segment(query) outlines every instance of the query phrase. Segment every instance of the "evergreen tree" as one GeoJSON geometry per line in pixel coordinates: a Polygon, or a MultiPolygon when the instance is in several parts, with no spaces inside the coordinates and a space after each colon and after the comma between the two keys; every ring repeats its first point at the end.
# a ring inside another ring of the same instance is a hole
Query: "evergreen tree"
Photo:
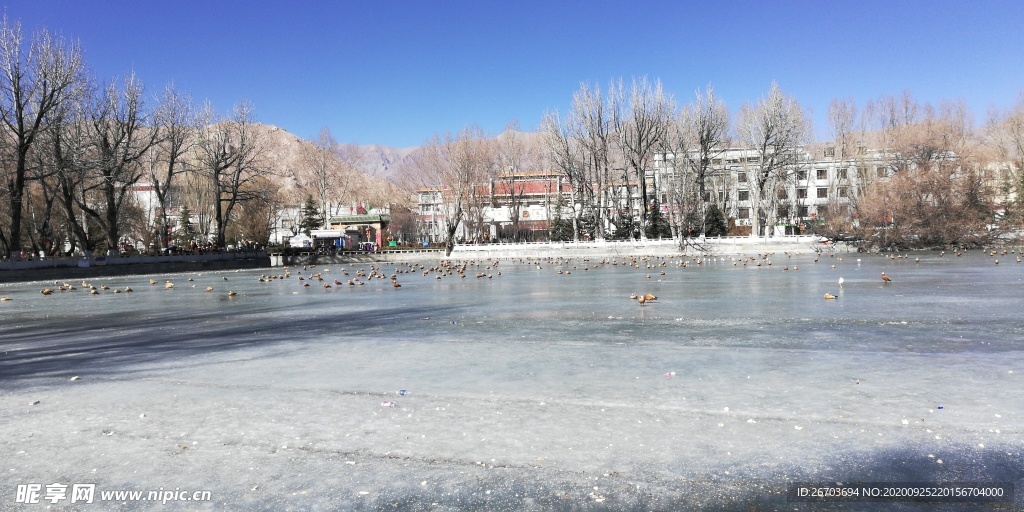
{"type": "Polygon", "coordinates": [[[609,239],[614,240],[631,240],[639,237],[639,231],[640,223],[630,214],[616,213],[612,220],[614,227],[614,231],[609,235],[609,239]]]}
{"type": "Polygon", "coordinates": [[[567,219],[563,217],[563,212],[565,208],[565,198],[559,193],[553,212],[553,217],[549,225],[549,239],[552,241],[573,241],[573,224],[571,219],[567,219]]]}
{"type": "Polygon", "coordinates": [[[648,238],[664,238],[671,237],[671,230],[667,221],[661,211],[660,203],[655,198],[651,203],[651,207],[647,219],[648,223],[645,228],[645,236],[648,238]]]}
{"type": "Polygon", "coordinates": [[[712,237],[725,236],[728,231],[728,225],[724,215],[716,204],[711,204],[708,208],[705,217],[705,236],[712,237]]]}
{"type": "Polygon", "coordinates": [[[174,239],[176,244],[179,246],[189,246],[196,236],[196,232],[191,223],[191,214],[187,204],[181,207],[178,229],[176,230],[174,239]]]}
{"type": "Polygon", "coordinates": [[[300,231],[309,237],[312,229],[318,229],[323,225],[324,219],[312,197],[308,196],[301,210],[301,220],[299,225],[300,231]]]}

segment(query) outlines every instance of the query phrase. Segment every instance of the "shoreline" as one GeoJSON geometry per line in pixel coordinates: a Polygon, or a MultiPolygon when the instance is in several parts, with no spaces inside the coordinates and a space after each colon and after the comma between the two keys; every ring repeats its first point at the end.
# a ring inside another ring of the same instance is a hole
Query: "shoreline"
{"type": "Polygon", "coordinates": [[[446,257],[442,250],[435,249],[386,251],[369,253],[352,252],[333,255],[320,255],[313,253],[286,254],[258,252],[242,253],[220,253],[197,255],[73,258],[10,262],[0,262],[0,283],[25,282],[110,276],[159,274],[217,270],[229,270],[308,265],[368,264],[382,262],[433,261],[490,258],[615,257],[670,257],[761,254],[774,253],[813,254],[819,252],[856,252],[856,248],[844,243],[824,244],[822,238],[814,236],[788,236],[765,239],[742,237],[707,239],[688,247],[680,247],[675,239],[650,240],[522,243],[506,244],[456,245],[451,255],[446,257]]]}
{"type": "Polygon", "coordinates": [[[669,239],[654,240],[506,243],[455,245],[451,256],[444,256],[443,251],[435,249],[386,251],[371,253],[346,253],[334,255],[320,255],[313,253],[285,254],[270,254],[273,267],[303,265],[446,260],[456,260],[486,258],[542,258],[565,257],[668,257],[730,255],[746,255],[785,252],[813,254],[817,252],[856,252],[856,248],[844,243],[823,245],[822,238],[814,236],[791,236],[756,240],[745,237],[707,239],[689,247],[680,247],[677,241],[669,239]]]}
{"type": "Polygon", "coordinates": [[[690,256],[761,254],[774,252],[813,253],[824,251],[841,252],[856,252],[855,248],[846,244],[823,244],[824,239],[816,236],[789,236],[766,239],[742,237],[695,239],[692,246],[680,247],[678,241],[670,239],[650,240],[568,242],[515,244],[460,245],[455,247],[450,258],[488,256],[527,257],[575,256],[659,256],[663,257],[690,256]]]}
{"type": "Polygon", "coordinates": [[[116,257],[68,258],[0,262],[0,283],[27,282],[114,276],[176,273],[197,271],[245,269],[270,267],[270,257],[264,252],[246,252],[244,253],[221,253],[198,255],[116,257]]]}

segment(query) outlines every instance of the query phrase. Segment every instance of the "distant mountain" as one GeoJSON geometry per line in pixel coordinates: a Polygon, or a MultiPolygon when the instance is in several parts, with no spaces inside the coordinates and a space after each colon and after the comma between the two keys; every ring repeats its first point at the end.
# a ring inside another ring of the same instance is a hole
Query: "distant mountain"
{"type": "Polygon", "coordinates": [[[260,125],[267,144],[267,152],[270,159],[274,164],[275,174],[283,178],[282,189],[292,189],[296,186],[295,173],[296,169],[301,165],[301,157],[303,149],[309,142],[281,128],[271,125],[260,125]]]}
{"type": "MultiPolygon", "coordinates": [[[[376,144],[363,145],[339,144],[339,151],[348,161],[358,162],[356,167],[371,179],[383,180],[399,186],[408,185],[402,182],[401,175],[402,167],[411,165],[420,147],[395,148],[376,144]]],[[[260,125],[267,142],[269,155],[274,164],[276,174],[283,178],[282,187],[289,190],[296,185],[295,175],[297,170],[301,168],[303,148],[312,144],[307,140],[303,139],[279,127],[271,125],[260,125]]],[[[539,133],[515,132],[519,142],[530,148],[535,156],[540,145],[539,133]]],[[[499,144],[506,142],[511,133],[506,131],[492,139],[499,144]]]]}
{"type": "MultiPolygon", "coordinates": [[[[410,165],[421,147],[394,148],[375,144],[354,146],[362,155],[362,163],[361,168],[366,174],[401,185],[400,173],[403,166],[410,165]]],[[[527,153],[538,154],[542,141],[538,132],[505,131],[491,139],[499,144],[503,144],[514,134],[519,140],[519,144],[526,146],[527,153]]]]}
{"type": "Polygon", "coordinates": [[[371,176],[390,181],[394,183],[399,183],[399,172],[403,165],[411,164],[413,156],[420,148],[419,147],[395,148],[375,144],[355,146],[362,155],[361,162],[361,170],[371,176]]]}
{"type": "MultiPolygon", "coordinates": [[[[286,193],[296,189],[298,182],[296,177],[303,169],[303,154],[306,149],[311,147],[312,143],[276,126],[261,124],[259,128],[264,138],[268,158],[271,163],[273,173],[280,181],[280,186],[286,193]]],[[[366,175],[366,183],[371,183],[376,180],[398,184],[397,173],[399,164],[418,148],[395,149],[379,145],[357,146],[341,144],[338,152],[344,156],[350,156],[352,161],[358,162],[356,167],[366,175]]]]}

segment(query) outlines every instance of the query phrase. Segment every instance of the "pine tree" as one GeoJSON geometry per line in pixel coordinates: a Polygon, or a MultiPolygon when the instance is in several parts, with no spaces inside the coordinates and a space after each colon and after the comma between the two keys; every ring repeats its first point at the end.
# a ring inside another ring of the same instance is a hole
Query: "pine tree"
{"type": "Polygon", "coordinates": [[[716,204],[711,204],[708,208],[705,217],[705,235],[711,237],[725,236],[727,234],[728,228],[727,222],[722,212],[716,204]]]}
{"type": "Polygon", "coordinates": [[[320,228],[323,224],[324,220],[322,215],[312,197],[309,195],[301,210],[301,220],[299,225],[300,229],[305,235],[310,236],[311,230],[320,228]]]}
{"type": "Polygon", "coordinates": [[[573,235],[572,220],[563,218],[563,211],[565,207],[565,200],[563,196],[559,194],[554,208],[553,209],[554,214],[549,226],[549,239],[553,241],[569,241],[573,240],[573,235]]]}
{"type": "Polygon", "coordinates": [[[660,203],[655,199],[651,201],[651,206],[647,221],[648,223],[645,230],[645,234],[647,238],[662,238],[671,237],[671,230],[669,225],[661,211],[660,203]]]}
{"type": "Polygon", "coordinates": [[[178,228],[175,233],[175,243],[180,246],[189,246],[196,236],[196,232],[191,223],[190,215],[190,211],[187,205],[181,206],[178,228]]]}

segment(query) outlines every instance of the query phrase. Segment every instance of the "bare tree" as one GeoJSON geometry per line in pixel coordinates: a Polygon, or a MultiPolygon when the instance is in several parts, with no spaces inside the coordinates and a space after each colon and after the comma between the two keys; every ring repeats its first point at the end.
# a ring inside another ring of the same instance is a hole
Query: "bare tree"
{"type": "Polygon", "coordinates": [[[1024,92],[1022,92],[1014,106],[1006,111],[993,111],[985,127],[988,145],[994,155],[992,166],[999,172],[996,185],[1005,214],[1006,221],[1014,228],[1020,228],[1024,223],[1024,92]]]}
{"type": "Polygon", "coordinates": [[[165,88],[155,115],[155,123],[163,132],[163,137],[147,156],[148,177],[159,204],[157,245],[159,249],[165,248],[169,234],[168,210],[174,197],[172,191],[178,187],[176,178],[188,171],[188,158],[196,141],[197,123],[197,114],[191,98],[177,90],[171,83],[165,88]]]}
{"type": "Polygon", "coordinates": [[[695,101],[683,107],[668,130],[661,146],[665,160],[664,164],[671,167],[671,172],[665,185],[668,189],[670,219],[677,236],[684,236],[694,229],[702,232],[709,202],[712,198],[707,189],[708,182],[714,173],[721,170],[721,156],[728,148],[730,142],[729,133],[729,112],[725,104],[715,96],[713,89],[709,84],[704,93],[697,91],[695,101]]]}
{"type": "Polygon", "coordinates": [[[142,84],[132,73],[125,78],[120,90],[113,82],[103,89],[90,110],[88,122],[88,135],[93,156],[87,179],[98,195],[97,202],[81,201],[78,206],[101,226],[108,251],[116,251],[119,245],[121,224],[128,219],[123,218],[123,210],[132,188],[147,173],[142,159],[159,141],[163,131],[158,126],[154,126],[152,116],[145,108],[142,84]]]}
{"type": "Polygon", "coordinates": [[[857,116],[857,107],[853,98],[844,98],[842,99],[834,99],[830,102],[828,112],[828,117],[833,133],[837,153],[835,157],[841,159],[846,159],[850,157],[851,136],[857,116]]]}
{"type": "Polygon", "coordinates": [[[963,104],[945,102],[940,104],[938,111],[931,103],[919,104],[906,92],[899,102],[885,110],[886,120],[882,133],[886,146],[890,170],[894,173],[903,172],[930,165],[958,165],[971,148],[968,142],[973,123],[963,104]]]}
{"type": "Polygon", "coordinates": [[[729,145],[729,112],[724,102],[716,98],[713,88],[709,84],[703,95],[698,91],[696,95],[696,101],[683,109],[682,118],[693,152],[684,154],[695,172],[697,188],[702,199],[707,191],[706,183],[708,178],[712,173],[715,160],[720,158],[729,145]]]}
{"type": "Polygon", "coordinates": [[[958,173],[939,166],[896,174],[888,180],[872,182],[857,208],[861,222],[859,229],[861,237],[867,245],[881,250],[949,246],[980,246],[990,242],[992,234],[985,228],[993,220],[983,183],[977,173],[970,169],[958,173]]]}
{"type": "MultiPolygon", "coordinates": [[[[86,174],[92,163],[91,140],[88,134],[88,106],[84,96],[63,102],[53,113],[53,119],[39,135],[39,150],[34,152],[39,162],[38,170],[42,173],[37,177],[42,186],[55,196],[61,206],[72,252],[94,250],[98,240],[89,236],[89,221],[78,205],[86,201],[86,174]]],[[[84,87],[78,90],[85,95],[89,94],[84,87]]]]}
{"type": "Polygon", "coordinates": [[[334,214],[342,214],[341,208],[347,205],[351,205],[365,199],[373,204],[389,204],[393,202],[408,202],[408,198],[398,198],[391,194],[392,190],[387,186],[386,180],[374,175],[370,175],[363,171],[364,166],[367,156],[364,150],[360,146],[350,143],[337,145],[334,149],[334,154],[340,164],[340,174],[332,192],[335,204],[334,214]],[[384,197],[376,197],[382,194],[384,197]]]}
{"type": "MultiPolygon", "coordinates": [[[[578,198],[582,197],[587,190],[592,188],[584,171],[584,159],[582,145],[572,135],[573,130],[566,125],[567,121],[563,121],[556,111],[545,115],[542,121],[541,130],[548,160],[552,168],[561,173],[569,184],[570,199],[572,211],[571,221],[574,241],[579,241],[581,209],[577,208],[578,198]]],[[[556,203],[555,218],[562,219],[564,206],[560,201],[556,203]]],[[[562,196],[561,190],[557,190],[560,200],[562,196]]]]}
{"type": "Polygon", "coordinates": [[[8,198],[10,222],[7,233],[0,225],[0,256],[6,256],[21,246],[23,199],[28,172],[29,154],[52,111],[75,94],[75,88],[82,84],[84,69],[81,52],[77,42],[69,42],[54,36],[44,29],[36,31],[26,49],[20,22],[9,20],[5,14],[0,26],[0,117],[4,127],[0,136],[6,138],[6,145],[13,154],[10,159],[12,164],[6,185],[8,198]]]}
{"type": "Polygon", "coordinates": [[[535,151],[520,131],[518,120],[513,120],[506,125],[506,129],[495,141],[496,169],[495,184],[504,198],[505,206],[508,210],[512,236],[519,240],[523,239],[519,224],[526,193],[526,186],[524,174],[525,169],[534,169],[536,165],[535,151]]]}
{"type": "MultiPolygon", "coordinates": [[[[214,215],[214,206],[216,202],[213,183],[208,175],[198,167],[182,176],[184,182],[181,196],[179,200],[182,209],[187,208],[190,214],[190,220],[195,226],[194,235],[206,243],[216,238],[214,215]]],[[[189,229],[185,225],[178,224],[179,235],[182,229],[189,229]]]]}
{"type": "Polygon", "coordinates": [[[251,181],[268,172],[265,161],[266,146],[256,124],[252,107],[248,102],[242,102],[235,107],[230,120],[220,120],[208,103],[199,117],[206,127],[199,132],[196,147],[196,158],[199,170],[209,181],[212,187],[216,245],[220,248],[226,247],[226,236],[234,208],[239,204],[254,197],[252,192],[245,186],[251,181]]]}
{"type": "Polygon", "coordinates": [[[343,188],[343,164],[337,156],[339,145],[328,128],[324,127],[316,137],[303,146],[301,165],[300,183],[314,197],[319,201],[320,211],[324,212],[324,222],[329,224],[330,212],[330,194],[343,188]]]}
{"type": "Polygon", "coordinates": [[[443,217],[446,256],[449,256],[454,248],[459,227],[465,220],[472,205],[474,190],[493,162],[485,136],[478,127],[464,129],[455,138],[449,133],[442,137],[434,136],[423,148],[414,167],[415,174],[411,178],[425,188],[429,189],[439,195],[439,202],[435,206],[440,209],[443,217]]]}
{"type": "Polygon", "coordinates": [[[349,194],[368,205],[390,211],[393,208],[409,208],[412,204],[412,197],[406,189],[385,179],[368,175],[351,169],[346,174],[346,181],[350,183],[349,188],[353,190],[349,194]]]}
{"type": "Polygon", "coordinates": [[[250,199],[239,203],[237,220],[229,225],[228,232],[228,238],[236,240],[245,245],[265,245],[269,243],[273,228],[279,215],[284,203],[278,184],[266,176],[258,176],[243,185],[243,190],[250,199]]]}
{"type": "Polygon", "coordinates": [[[784,94],[774,81],[768,94],[754,105],[746,104],[740,109],[736,127],[740,140],[755,153],[756,162],[751,190],[752,236],[770,235],[769,229],[774,224],[777,214],[778,198],[777,189],[790,179],[803,159],[802,146],[808,142],[810,134],[810,123],[802,108],[795,99],[784,94]]]}
{"type": "MultiPolygon", "coordinates": [[[[613,146],[615,135],[614,128],[618,123],[614,117],[620,113],[619,97],[613,84],[606,96],[602,94],[599,87],[591,88],[585,84],[581,84],[580,89],[574,94],[571,114],[565,125],[570,131],[571,138],[579,145],[579,154],[582,158],[578,164],[583,174],[584,182],[578,190],[579,194],[578,200],[582,207],[582,213],[592,225],[595,237],[602,240],[605,236],[605,226],[609,221],[612,196],[613,146]]],[[[629,184],[626,169],[622,168],[620,179],[628,194],[629,184]]]]}
{"type": "Polygon", "coordinates": [[[954,245],[980,245],[989,242],[994,233],[987,228],[993,224],[991,194],[983,177],[984,158],[980,153],[972,116],[963,102],[942,102],[936,107],[928,103],[919,104],[907,92],[899,100],[883,97],[881,112],[882,139],[886,141],[884,175],[876,178],[858,204],[858,212],[861,218],[861,235],[867,243],[881,249],[954,245]]]}
{"type": "Polygon", "coordinates": [[[613,115],[614,129],[618,136],[618,145],[628,170],[637,180],[641,204],[640,210],[641,236],[646,238],[646,229],[651,206],[651,199],[648,189],[647,171],[651,165],[655,150],[663,146],[667,136],[671,118],[675,110],[675,105],[671,97],[665,94],[659,80],[650,85],[646,78],[633,80],[627,102],[623,104],[625,110],[619,115],[613,115]]]}

